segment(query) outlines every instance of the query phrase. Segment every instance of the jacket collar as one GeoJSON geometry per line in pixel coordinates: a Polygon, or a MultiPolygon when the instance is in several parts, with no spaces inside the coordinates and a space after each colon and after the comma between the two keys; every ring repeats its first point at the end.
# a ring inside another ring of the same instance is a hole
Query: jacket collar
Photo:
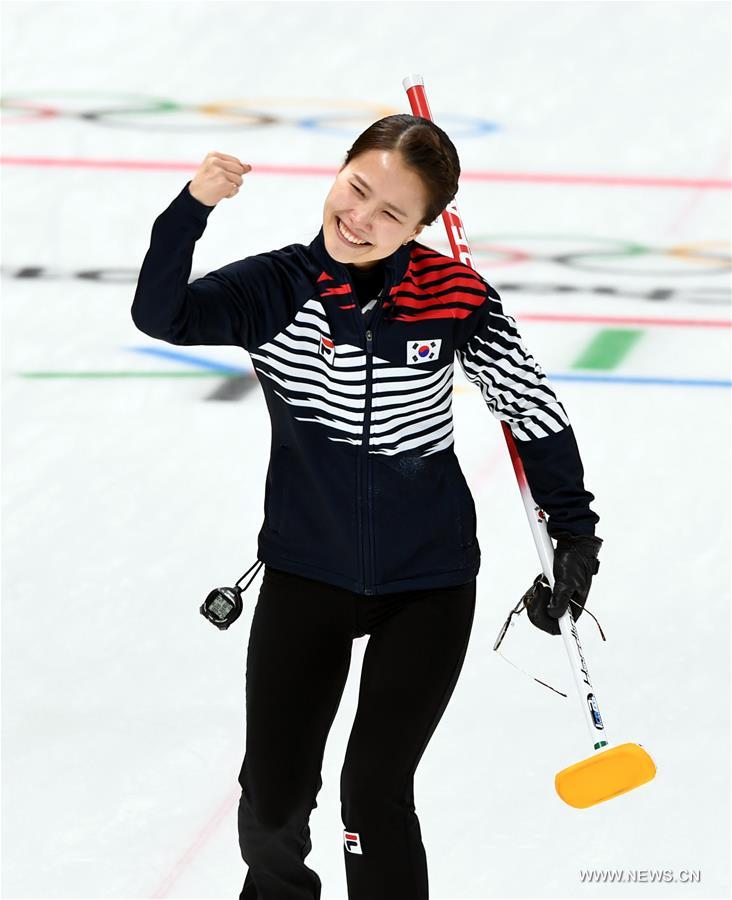
{"type": "MultiPolygon", "coordinates": [[[[342,284],[351,281],[347,265],[334,259],[328,252],[325,245],[322,225],[320,230],[308,247],[309,251],[326,273],[342,284]]],[[[410,241],[405,245],[401,245],[389,256],[384,258],[385,271],[391,285],[396,285],[401,282],[408,268],[414,241],[410,241]]]]}

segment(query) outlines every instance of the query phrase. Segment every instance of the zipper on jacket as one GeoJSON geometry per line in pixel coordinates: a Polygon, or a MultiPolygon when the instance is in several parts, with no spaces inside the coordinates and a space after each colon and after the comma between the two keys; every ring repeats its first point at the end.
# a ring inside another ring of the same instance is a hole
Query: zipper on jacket
{"type": "Polygon", "coordinates": [[[370,524],[371,493],[369,455],[369,442],[372,382],[373,348],[373,333],[371,329],[366,329],[366,379],[364,417],[364,425],[362,435],[362,482],[365,487],[364,495],[366,500],[363,505],[364,537],[363,551],[364,569],[364,594],[371,595],[375,592],[369,586],[371,563],[371,529],[370,524]]]}
{"type": "MultiPolygon", "coordinates": [[[[369,457],[370,433],[370,420],[372,401],[373,371],[373,344],[376,322],[382,310],[384,297],[388,294],[389,278],[387,274],[385,285],[377,296],[377,303],[370,313],[370,327],[366,330],[363,313],[356,302],[353,309],[359,321],[359,327],[365,333],[366,345],[366,377],[364,411],[361,450],[361,480],[363,487],[361,510],[362,534],[363,585],[366,596],[375,594],[371,581],[372,561],[371,545],[372,539],[371,511],[372,513],[371,470],[369,457]]],[[[353,292],[353,284],[351,280],[351,287],[353,292]]]]}
{"type": "Polygon", "coordinates": [[[364,411],[361,450],[361,482],[363,486],[361,509],[361,532],[362,536],[361,557],[363,561],[362,577],[364,593],[372,596],[375,592],[371,581],[373,566],[373,555],[371,551],[373,531],[372,522],[372,511],[371,470],[369,454],[370,438],[370,421],[372,402],[373,376],[373,344],[377,325],[383,311],[384,299],[389,296],[393,280],[392,274],[387,268],[384,284],[377,296],[377,302],[369,315],[370,328],[366,329],[363,312],[359,306],[350,273],[345,266],[347,276],[354,299],[353,309],[358,321],[358,326],[366,339],[366,377],[364,411]]]}
{"type": "Polygon", "coordinates": [[[370,579],[373,568],[373,554],[371,550],[373,543],[373,505],[371,483],[371,460],[369,452],[370,440],[371,413],[373,402],[373,347],[376,333],[383,311],[384,297],[388,295],[390,284],[388,275],[385,285],[377,296],[378,301],[371,313],[369,322],[370,326],[366,331],[366,353],[367,373],[365,403],[364,411],[363,450],[365,481],[366,490],[365,494],[366,500],[364,510],[364,518],[366,523],[364,551],[364,592],[370,595],[375,593],[370,579]]]}

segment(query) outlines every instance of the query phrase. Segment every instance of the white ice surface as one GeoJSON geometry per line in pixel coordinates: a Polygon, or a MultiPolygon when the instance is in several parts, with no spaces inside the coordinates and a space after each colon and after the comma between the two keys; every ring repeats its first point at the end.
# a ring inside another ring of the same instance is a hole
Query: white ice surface
{"type": "MultiPolygon", "coordinates": [[[[331,177],[256,173],[257,164],[338,166],[354,137],[378,116],[409,109],[401,78],[422,72],[436,121],[453,134],[464,170],[729,179],[729,6],[725,3],[57,3],[4,3],[2,11],[3,96],[63,109],[122,108],[154,96],[192,105],[235,100],[282,115],[355,113],[336,131],[280,125],[245,129],[193,112],[166,120],[141,114],[106,125],[68,116],[21,122],[16,111],[2,111],[3,394],[2,877],[5,898],[236,898],[246,871],[236,841],[236,782],[244,747],[244,672],[249,625],[261,575],[248,590],[243,618],[226,634],[205,623],[197,608],[212,586],[233,582],[255,560],[269,447],[268,415],[258,385],[233,403],[212,400],[223,378],[27,378],[27,372],[199,371],[197,364],[141,351],[177,350],[197,360],[251,367],[246,352],[224,347],[174,348],[138,333],[128,313],[153,220],[177,194],[210,149],[233,154],[255,166],[238,197],[217,207],[194,254],[194,276],[238,258],[315,236],[331,177]],[[20,164],[16,158],[179,162],[179,170],[20,164]],[[499,130],[475,138],[452,115],[497,122],[499,130]],[[44,278],[17,278],[26,265],[44,267],[44,278]],[[89,269],[106,271],[102,281],[78,277],[89,269]]],[[[603,325],[522,320],[543,313],[724,320],[729,318],[729,190],[463,180],[457,201],[481,270],[493,284],[536,286],[502,290],[503,302],[570,413],[605,543],[589,603],[608,636],[604,644],[588,616],[579,628],[611,742],[641,742],[657,761],[657,778],[633,793],[582,812],[565,807],[553,791],[554,773],[591,750],[561,644],[521,621],[506,641],[506,656],[571,693],[564,701],[510,667],[490,650],[498,628],[539,567],[499,425],[456,366],[456,450],[476,499],[483,556],[473,634],[457,689],[416,771],[415,800],[427,853],[432,900],[541,897],[729,897],[730,351],[728,327],[650,327],[607,382],[571,380],[572,362],[603,325]],[[701,870],[701,884],[582,885],[579,869],[701,870]],[[658,254],[605,260],[603,273],[579,271],[536,256],[604,247],[607,239],[658,247],[658,254]],[[723,257],[717,273],[670,252],[691,242],[705,242],[723,257]],[[641,294],[657,287],[684,293],[662,302],[592,293],[598,284],[641,294]],[[534,259],[507,266],[498,246],[528,250],[534,259]],[[653,378],[723,380],[726,386],[659,384],[653,378]],[[577,287],[571,295],[540,288],[557,283],[577,287]]],[[[322,900],[345,899],[338,779],[357,697],[365,637],[355,642],[349,682],[329,739],[307,863],[323,880],[322,900]]],[[[422,241],[447,251],[443,225],[424,230],[422,241]]]]}

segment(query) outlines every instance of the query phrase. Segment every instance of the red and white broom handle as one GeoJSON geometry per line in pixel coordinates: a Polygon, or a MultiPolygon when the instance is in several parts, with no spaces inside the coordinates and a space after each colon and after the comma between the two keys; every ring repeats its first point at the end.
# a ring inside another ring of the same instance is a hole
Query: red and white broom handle
{"type": "MultiPolygon", "coordinates": [[[[609,744],[573,617],[569,609],[558,621],[582,708],[595,751],[601,749],[609,744]]],[[[546,515],[534,500],[510,430],[506,422],[501,423],[524,506],[543,571],[552,588],[554,584],[553,568],[554,548],[547,530],[546,515]]],[[[454,258],[476,270],[471,254],[464,228],[454,199],[441,214],[454,258]]],[[[433,121],[421,75],[413,74],[403,79],[403,85],[407,94],[413,115],[433,121]]]]}

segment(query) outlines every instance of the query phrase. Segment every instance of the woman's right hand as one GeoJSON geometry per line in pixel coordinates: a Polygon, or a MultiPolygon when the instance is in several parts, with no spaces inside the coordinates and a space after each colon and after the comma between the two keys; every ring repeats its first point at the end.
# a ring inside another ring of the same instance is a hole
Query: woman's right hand
{"type": "Polygon", "coordinates": [[[221,199],[234,197],[238,193],[243,181],[242,176],[252,169],[251,165],[242,162],[233,156],[213,151],[207,154],[189,185],[189,192],[195,199],[207,206],[215,206],[221,199]]]}

